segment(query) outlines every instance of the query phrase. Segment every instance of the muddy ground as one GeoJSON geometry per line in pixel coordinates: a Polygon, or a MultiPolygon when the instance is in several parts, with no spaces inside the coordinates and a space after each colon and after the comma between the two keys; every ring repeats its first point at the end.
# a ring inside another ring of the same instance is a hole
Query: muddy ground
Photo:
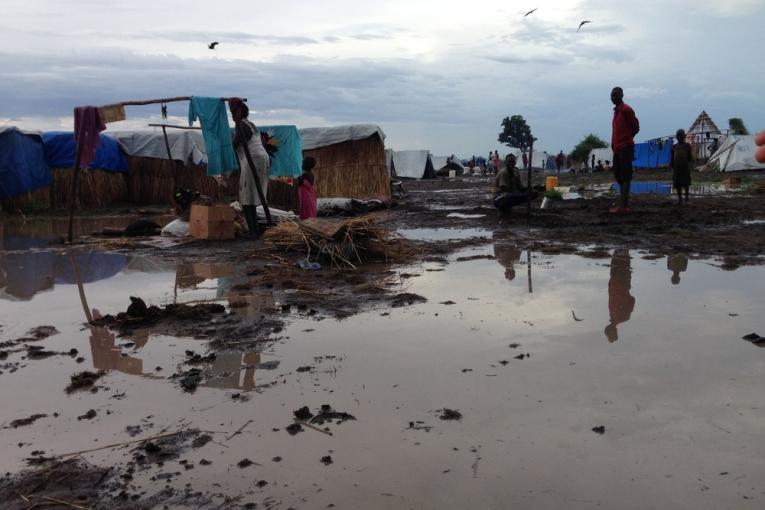
{"type": "MultiPolygon", "coordinates": [[[[54,251],[91,250],[155,258],[171,264],[196,263],[228,264],[235,269],[225,277],[234,279],[222,304],[201,303],[150,305],[121,295],[122,307],[100,310],[89,327],[79,320],[80,327],[130,348],[151,336],[191,338],[201,342],[196,349],[186,349],[172,374],[156,370],[150,377],[165,380],[176,392],[187,395],[230,374],[214,375],[209,369],[222,354],[242,353],[242,370],[275,370],[280,362],[262,363],[259,356],[276,342],[290,342],[283,330],[294,322],[340,321],[361,313],[376,312],[380,317],[429,301],[408,288],[414,279],[445,270],[447,266],[502,258],[496,244],[548,255],[575,254],[592,259],[610,258],[613,248],[636,250],[646,259],[678,254],[691,259],[709,259],[726,271],[765,262],[765,195],[743,191],[692,197],[690,205],[678,207],[671,196],[639,195],[633,197],[634,214],[616,216],[608,212],[614,196],[556,202],[551,209],[541,210],[536,202],[530,216],[520,207],[509,217],[498,217],[490,202],[490,183],[478,178],[405,183],[406,193],[382,220],[384,225],[409,237],[416,254],[405,264],[370,263],[356,270],[324,267],[317,271],[303,271],[294,264],[303,254],[275,251],[260,241],[157,243],[149,239],[108,240],[85,235],[73,246],[62,246],[55,237],[44,246],[54,251]],[[252,297],[273,296],[256,314],[240,315],[236,310],[249,306],[252,297]],[[478,250],[455,258],[454,253],[471,248],[478,250]]],[[[282,491],[268,492],[278,483],[262,465],[282,463],[281,455],[255,461],[230,455],[229,473],[258,467],[250,492],[227,493],[225,483],[183,483],[183,472],[204,470],[211,462],[195,453],[215,438],[217,446],[244,432],[249,423],[222,431],[205,431],[191,426],[168,427],[149,417],[136,426],[134,418],[123,423],[131,437],[111,447],[122,454],[117,462],[105,457],[92,458],[85,454],[62,456],[70,448],[42,452],[33,439],[18,446],[28,453],[25,467],[17,467],[0,479],[0,507],[12,509],[51,508],[288,508],[282,491]]],[[[80,364],[84,359],[76,349],[54,349],[45,344],[59,333],[51,325],[9,339],[1,328],[2,341],[0,377],[30,369],[31,364],[50,357],[80,364]]],[[[323,404],[312,409],[295,400],[280,405],[297,413],[272,431],[285,434],[334,434],[351,415],[323,404]]],[[[104,374],[71,369],[70,374],[89,383],[74,390],[80,399],[89,392],[105,394],[118,407],[128,394],[101,381],[104,374]]],[[[315,374],[322,364],[338,362],[342,355],[334,354],[316,358],[290,372],[281,371],[256,390],[268,391],[304,374],[315,374]]],[[[27,416],[4,416],[3,427],[15,429],[34,429],[59,418],[55,407],[27,416]]],[[[430,419],[461,421],[463,417],[458,410],[432,407],[430,419]]],[[[605,181],[603,176],[564,176],[562,185],[588,185],[605,181]]],[[[83,429],[104,415],[104,409],[72,414],[83,429]]],[[[496,363],[501,366],[523,361],[530,353],[516,351],[520,344],[510,343],[512,351],[496,363]]],[[[409,420],[408,430],[429,432],[434,424],[428,420],[409,420]]],[[[246,402],[252,398],[245,390],[227,394],[227,401],[246,402]]],[[[474,479],[481,459],[479,447],[470,447],[474,479]]],[[[329,467],[334,463],[331,451],[309,462],[329,467]]],[[[4,232],[23,233],[26,227],[10,220],[4,232]]],[[[97,214],[87,214],[83,229],[95,227],[97,214]]],[[[307,508],[315,508],[305,493],[296,498],[307,508]]],[[[112,221],[118,225],[137,216],[123,214],[112,221]]],[[[163,209],[144,211],[141,216],[161,216],[163,209]]],[[[445,296],[440,305],[448,308],[456,304],[445,296]]],[[[604,426],[593,423],[596,434],[604,434],[604,426]]],[[[48,324],[43,310],[38,326],[48,324]]],[[[531,266],[529,262],[529,292],[531,288],[531,266]]],[[[645,180],[665,175],[645,175],[645,180]]]]}

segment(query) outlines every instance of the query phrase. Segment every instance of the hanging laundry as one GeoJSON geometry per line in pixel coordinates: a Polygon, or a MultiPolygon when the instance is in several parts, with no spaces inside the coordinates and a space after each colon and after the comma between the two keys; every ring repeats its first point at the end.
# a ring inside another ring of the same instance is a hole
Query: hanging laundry
{"type": "Polygon", "coordinates": [[[238,170],[237,159],[232,145],[231,132],[229,125],[224,101],[218,97],[205,97],[193,96],[190,101],[188,117],[190,127],[198,117],[200,121],[208,160],[207,175],[219,175],[238,170]]]}
{"type": "Polygon", "coordinates": [[[87,169],[91,161],[94,158],[96,147],[101,143],[100,132],[106,129],[105,125],[102,121],[99,114],[99,108],[92,106],[74,108],[74,134],[75,140],[81,148],[80,168],[87,169]]]}

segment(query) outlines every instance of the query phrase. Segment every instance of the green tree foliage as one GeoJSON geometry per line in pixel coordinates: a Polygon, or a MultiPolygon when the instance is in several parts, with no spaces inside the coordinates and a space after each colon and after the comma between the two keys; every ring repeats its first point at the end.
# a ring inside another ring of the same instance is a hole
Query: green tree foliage
{"type": "Polygon", "coordinates": [[[537,140],[532,136],[530,127],[521,115],[514,115],[511,117],[505,117],[501,124],[503,131],[499,134],[498,141],[512,148],[517,148],[526,152],[531,145],[532,141],[537,140]]]}
{"type": "Polygon", "coordinates": [[[569,156],[575,161],[582,162],[586,160],[590,153],[593,149],[608,148],[609,144],[595,134],[590,133],[581,140],[575,147],[569,156]]]}
{"type": "Polygon", "coordinates": [[[728,122],[729,122],[729,127],[731,134],[736,135],[748,135],[749,133],[747,129],[744,124],[743,120],[740,118],[730,118],[728,122]]]}

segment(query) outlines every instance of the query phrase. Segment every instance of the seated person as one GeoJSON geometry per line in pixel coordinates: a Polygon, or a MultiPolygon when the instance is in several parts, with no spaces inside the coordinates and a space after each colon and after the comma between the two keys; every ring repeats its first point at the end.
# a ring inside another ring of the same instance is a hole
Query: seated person
{"type": "Polygon", "coordinates": [[[612,170],[612,166],[610,161],[608,160],[605,161],[604,170],[605,172],[609,172],[612,170]]]}
{"type": "Polygon", "coordinates": [[[501,214],[509,214],[514,206],[529,202],[533,200],[538,196],[538,192],[530,191],[523,187],[516,168],[516,158],[513,154],[509,154],[506,158],[505,165],[495,177],[493,190],[494,194],[494,205],[501,214]]]}
{"type": "Polygon", "coordinates": [[[594,172],[604,172],[605,170],[603,165],[602,160],[598,160],[597,164],[595,167],[594,172]]]}

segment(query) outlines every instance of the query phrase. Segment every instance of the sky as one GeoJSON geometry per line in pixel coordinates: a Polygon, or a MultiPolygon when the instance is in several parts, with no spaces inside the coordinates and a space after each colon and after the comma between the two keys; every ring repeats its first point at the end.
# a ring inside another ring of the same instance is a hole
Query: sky
{"type": "MultiPolygon", "coordinates": [[[[622,86],[642,125],[638,141],[673,134],[678,127],[687,129],[704,108],[722,129],[730,117],[742,117],[751,132],[765,128],[765,70],[764,47],[765,2],[761,0],[555,0],[491,1],[334,0],[326,3],[307,0],[225,0],[212,1],[3,0],[0,21],[0,124],[40,130],[72,129],[73,106],[185,95],[246,96],[256,125],[289,124],[306,127],[359,123],[378,123],[387,135],[386,146],[396,149],[428,149],[436,155],[478,156],[503,147],[496,141],[503,117],[520,114],[529,122],[539,149],[568,152],[590,131],[609,140],[612,109],[609,96],[612,86],[622,86]],[[206,48],[210,41],[220,41],[215,51],[206,48]],[[592,21],[577,32],[580,21],[592,21]]],[[[128,108],[128,121],[112,124],[109,129],[137,129],[159,120],[159,106],[128,108]]],[[[170,105],[170,122],[185,122],[187,103],[170,105]]]]}

